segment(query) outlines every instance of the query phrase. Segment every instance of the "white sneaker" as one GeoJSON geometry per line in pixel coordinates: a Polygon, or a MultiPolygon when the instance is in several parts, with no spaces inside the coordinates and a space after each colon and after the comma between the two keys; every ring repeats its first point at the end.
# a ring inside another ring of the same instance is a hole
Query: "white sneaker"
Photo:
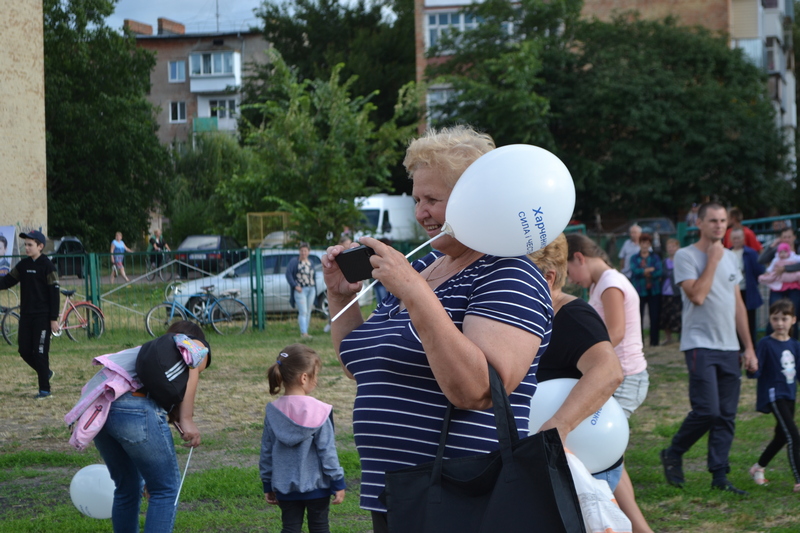
{"type": "Polygon", "coordinates": [[[331,328],[331,324],[329,323],[325,325],[323,331],[326,333],[330,332],[331,328]]]}
{"type": "Polygon", "coordinates": [[[749,473],[754,482],[758,485],[766,485],[770,482],[765,478],[765,468],[756,463],[749,469],[749,473]]]}

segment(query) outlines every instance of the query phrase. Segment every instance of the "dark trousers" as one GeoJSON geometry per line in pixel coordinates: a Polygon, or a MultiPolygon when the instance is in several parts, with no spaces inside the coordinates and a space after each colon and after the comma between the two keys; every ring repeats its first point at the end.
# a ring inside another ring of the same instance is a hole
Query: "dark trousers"
{"type": "Polygon", "coordinates": [[[51,334],[50,321],[48,315],[28,315],[24,314],[20,316],[18,334],[18,347],[21,358],[37,373],[39,390],[50,392],[49,373],[49,350],[51,334]]]}
{"type": "Polygon", "coordinates": [[[779,399],[770,404],[777,423],[773,439],[767,446],[758,461],[759,466],[766,467],[784,445],[788,445],[787,449],[790,468],[796,483],[800,484],[800,435],[794,421],[795,407],[795,401],[786,399],[779,399]]]}
{"type": "Polygon", "coordinates": [[[388,533],[388,518],[386,512],[379,512],[373,511],[371,512],[373,527],[373,533],[388,533]]]}
{"type": "Polygon", "coordinates": [[[309,533],[330,533],[328,519],[328,515],[330,504],[330,497],[308,500],[279,501],[278,503],[282,513],[282,528],[281,533],[300,533],[302,528],[305,512],[308,511],[308,529],[309,533]]]}
{"type": "MultiPolygon", "coordinates": [[[[769,304],[770,306],[776,301],[783,298],[789,299],[794,304],[796,316],[798,317],[798,322],[800,322],[800,290],[796,289],[791,289],[783,292],[770,291],[769,298],[769,304]]],[[[768,321],[765,335],[770,335],[773,331],[770,323],[768,321]]],[[[793,328],[793,337],[798,340],[798,323],[793,328]]]]}
{"type": "Polygon", "coordinates": [[[701,349],[695,349],[684,352],[689,375],[689,396],[692,409],[673,438],[669,452],[681,456],[705,434],[709,433],[707,462],[709,471],[717,476],[726,474],[729,470],[728,458],[734,435],[735,419],[739,397],[741,377],[738,352],[701,349]]]}
{"type": "Polygon", "coordinates": [[[644,314],[645,306],[646,304],[649,310],[650,328],[650,346],[659,346],[660,322],[661,294],[656,295],[640,296],[640,312],[642,324],[644,323],[644,314]]]}

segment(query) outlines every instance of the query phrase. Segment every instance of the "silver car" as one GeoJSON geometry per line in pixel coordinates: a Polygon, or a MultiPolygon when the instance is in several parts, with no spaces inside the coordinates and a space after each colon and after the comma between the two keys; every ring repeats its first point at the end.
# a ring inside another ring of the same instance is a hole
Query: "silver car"
{"type": "MultiPolygon", "coordinates": [[[[238,298],[255,312],[251,294],[255,287],[255,278],[251,271],[250,259],[245,259],[215,275],[188,281],[177,286],[176,297],[181,304],[192,310],[198,300],[191,295],[204,293],[204,287],[214,286],[213,292],[218,295],[231,291],[238,291],[238,298]]],[[[279,313],[296,311],[289,303],[290,287],[284,274],[291,259],[298,257],[297,249],[262,249],[263,279],[264,308],[266,313],[279,313]]],[[[327,290],[322,272],[321,259],[326,250],[310,250],[309,259],[315,267],[316,291],[315,310],[325,316],[329,315],[327,295],[327,290]]],[[[358,301],[360,305],[371,305],[373,300],[371,290],[358,301]]]]}

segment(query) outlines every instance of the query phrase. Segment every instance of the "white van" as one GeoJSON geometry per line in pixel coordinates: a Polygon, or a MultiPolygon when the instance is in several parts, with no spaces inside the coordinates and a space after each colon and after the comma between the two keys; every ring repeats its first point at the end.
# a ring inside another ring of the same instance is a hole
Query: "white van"
{"type": "Polygon", "coordinates": [[[425,238],[415,219],[415,203],[412,197],[405,194],[399,195],[377,194],[369,197],[356,198],[355,201],[367,220],[367,227],[366,234],[379,238],[387,238],[393,241],[418,241],[425,238]]]}

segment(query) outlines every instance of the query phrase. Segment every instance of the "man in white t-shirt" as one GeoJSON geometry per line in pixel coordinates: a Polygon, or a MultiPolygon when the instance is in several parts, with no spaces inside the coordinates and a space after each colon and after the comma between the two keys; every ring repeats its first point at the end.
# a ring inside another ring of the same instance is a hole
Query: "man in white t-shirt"
{"type": "Polygon", "coordinates": [[[712,475],[712,488],[743,495],[748,493],[733,486],[726,476],[730,470],[728,458],[734,434],[735,420],[739,397],[741,373],[740,368],[739,338],[744,348],[742,355],[747,371],[756,371],[758,364],[748,326],[746,309],[739,288],[741,274],[732,251],[723,248],[722,241],[727,225],[727,213],[724,207],[713,202],[700,206],[697,223],[700,239],[696,244],[678,250],[674,260],[675,283],[680,286],[683,301],[682,330],[680,348],[684,353],[689,375],[689,396],[692,409],[673,438],[670,447],[660,452],[667,482],[680,488],[684,484],[682,457],[704,434],[708,433],[708,468],[712,475]]]}

